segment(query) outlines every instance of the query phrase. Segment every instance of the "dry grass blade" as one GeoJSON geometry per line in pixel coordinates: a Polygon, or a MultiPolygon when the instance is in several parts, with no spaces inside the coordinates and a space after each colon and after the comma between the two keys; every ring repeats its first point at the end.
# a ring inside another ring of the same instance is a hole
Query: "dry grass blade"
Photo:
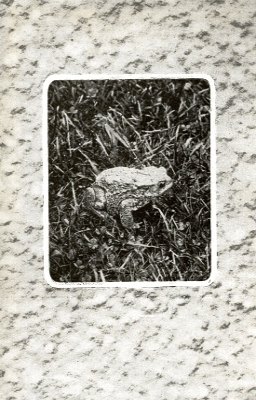
{"type": "Polygon", "coordinates": [[[98,174],[99,171],[96,165],[96,163],[91,160],[87,154],[86,154],[82,151],[80,150],[82,149],[78,149],[78,150],[89,163],[92,169],[95,173],[96,174],[98,174]]]}
{"type": "Polygon", "coordinates": [[[96,140],[99,144],[101,147],[103,151],[106,156],[110,156],[109,155],[106,149],[99,136],[100,135],[96,135],[96,140]]]}
{"type": "Polygon", "coordinates": [[[125,136],[123,136],[118,132],[116,131],[112,128],[106,123],[105,126],[105,128],[107,132],[109,135],[110,136],[118,140],[119,141],[128,149],[130,148],[130,145],[128,141],[125,136]]]}
{"type": "Polygon", "coordinates": [[[157,210],[160,214],[164,222],[166,229],[168,233],[171,233],[171,231],[166,217],[163,212],[162,212],[160,208],[159,208],[155,205],[153,205],[153,208],[157,210]]]}
{"type": "Polygon", "coordinates": [[[76,194],[75,193],[74,183],[75,182],[71,181],[72,192],[73,198],[75,209],[77,211],[79,207],[78,203],[77,202],[76,194]]]}

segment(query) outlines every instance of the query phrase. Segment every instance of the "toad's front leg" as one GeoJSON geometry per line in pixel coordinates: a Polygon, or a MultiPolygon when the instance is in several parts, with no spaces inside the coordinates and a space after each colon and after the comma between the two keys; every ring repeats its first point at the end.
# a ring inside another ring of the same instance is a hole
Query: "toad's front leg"
{"type": "Polygon", "coordinates": [[[84,193],[85,203],[86,205],[89,210],[99,217],[106,219],[107,215],[105,208],[106,201],[105,198],[105,193],[103,189],[99,187],[95,186],[96,187],[89,187],[85,189],[85,195],[84,193]]]}
{"type": "Polygon", "coordinates": [[[140,224],[135,224],[133,216],[132,211],[137,210],[137,202],[135,199],[129,198],[131,199],[126,199],[121,202],[119,211],[120,217],[121,222],[124,228],[131,229],[138,227],[139,225],[140,224]]]}

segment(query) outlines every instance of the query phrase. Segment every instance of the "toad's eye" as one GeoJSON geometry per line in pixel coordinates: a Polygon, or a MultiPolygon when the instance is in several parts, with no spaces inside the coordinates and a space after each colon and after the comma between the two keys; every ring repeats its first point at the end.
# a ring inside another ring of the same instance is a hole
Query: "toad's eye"
{"type": "Polygon", "coordinates": [[[165,182],[163,181],[159,183],[159,187],[162,188],[165,186],[165,182]]]}

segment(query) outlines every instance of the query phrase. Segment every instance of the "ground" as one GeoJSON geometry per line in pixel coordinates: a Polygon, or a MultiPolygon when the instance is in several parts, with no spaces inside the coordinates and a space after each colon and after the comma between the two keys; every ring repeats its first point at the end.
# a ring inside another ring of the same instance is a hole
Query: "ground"
{"type": "Polygon", "coordinates": [[[150,80],[57,81],[51,83],[48,91],[49,161],[50,261],[50,274],[55,281],[69,282],[98,281],[170,281],[181,280],[196,281],[208,279],[210,272],[210,90],[208,81],[203,79],[181,80],[154,79],[150,80]],[[141,168],[151,165],[165,167],[174,184],[171,190],[156,201],[135,212],[134,217],[140,226],[132,232],[123,228],[118,217],[114,219],[101,219],[87,208],[84,196],[85,189],[93,183],[97,174],[106,169],[118,166],[141,168]]]}

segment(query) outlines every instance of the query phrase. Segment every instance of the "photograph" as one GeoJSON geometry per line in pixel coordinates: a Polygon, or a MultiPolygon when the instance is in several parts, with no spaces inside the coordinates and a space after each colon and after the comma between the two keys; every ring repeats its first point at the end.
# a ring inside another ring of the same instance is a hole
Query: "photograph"
{"type": "Polygon", "coordinates": [[[57,285],[113,285],[137,283],[155,285],[199,284],[209,281],[212,272],[213,230],[212,189],[212,134],[213,119],[212,84],[206,77],[131,77],[89,77],[85,79],[52,78],[48,83],[46,94],[46,171],[47,179],[45,185],[46,197],[46,269],[51,281],[57,285]]]}

